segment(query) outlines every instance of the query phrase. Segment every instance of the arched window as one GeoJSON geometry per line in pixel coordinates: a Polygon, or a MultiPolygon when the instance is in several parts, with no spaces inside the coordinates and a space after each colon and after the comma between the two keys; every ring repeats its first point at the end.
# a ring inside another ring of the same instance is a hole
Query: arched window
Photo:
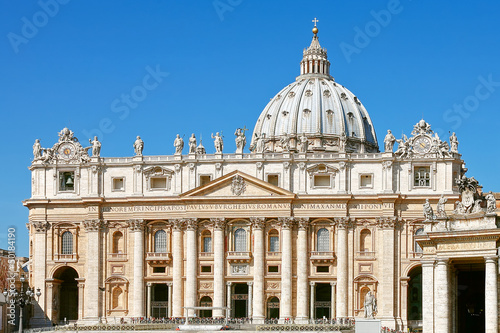
{"type": "Polygon", "coordinates": [[[119,231],[116,231],[113,235],[112,249],[112,253],[123,253],[123,233],[119,231]]]}
{"type": "Polygon", "coordinates": [[[372,239],[371,235],[371,231],[367,229],[363,229],[360,234],[360,252],[371,252],[372,248],[372,243],[371,239],[372,239]]]}
{"type": "Polygon", "coordinates": [[[210,231],[206,230],[202,232],[202,252],[208,252],[208,253],[212,252],[212,239],[210,231]]]}
{"type": "MultiPolygon", "coordinates": [[[[414,248],[416,253],[422,253],[422,249],[419,244],[415,241],[414,248]]],[[[422,235],[424,233],[424,229],[423,228],[420,228],[415,232],[415,236],[422,235]]]]}
{"type": "Polygon", "coordinates": [[[61,254],[73,254],[73,235],[71,232],[67,231],[66,231],[62,234],[61,241],[61,254]]]}
{"type": "Polygon", "coordinates": [[[279,246],[279,234],[277,230],[273,229],[274,230],[269,231],[269,242],[268,249],[269,247],[269,252],[278,252],[280,251],[279,246]]]}
{"type": "Polygon", "coordinates": [[[234,248],[236,252],[246,252],[247,250],[247,240],[246,231],[242,228],[240,228],[235,231],[234,236],[234,248]]]}
{"type": "Polygon", "coordinates": [[[163,230],[159,230],[155,233],[154,240],[155,240],[154,247],[154,252],[159,253],[166,253],[167,248],[166,239],[166,232],[163,230]]]}
{"type": "Polygon", "coordinates": [[[317,235],[317,251],[320,252],[326,252],[330,251],[329,236],[329,231],[325,228],[323,228],[318,230],[317,235]]]}
{"type": "Polygon", "coordinates": [[[122,303],[122,298],[123,290],[119,287],[118,286],[114,288],[112,292],[112,309],[117,309],[121,307],[122,303]]]}

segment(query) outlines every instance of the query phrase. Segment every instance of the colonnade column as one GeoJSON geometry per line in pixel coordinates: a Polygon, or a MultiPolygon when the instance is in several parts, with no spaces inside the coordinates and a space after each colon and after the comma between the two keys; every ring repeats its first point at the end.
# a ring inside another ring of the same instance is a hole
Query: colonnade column
{"type": "Polygon", "coordinates": [[[248,318],[252,318],[252,302],[253,286],[253,282],[247,282],[248,288],[248,293],[247,310],[247,316],[248,318]]]}
{"type": "MultiPolygon", "coordinates": [[[[198,252],[196,241],[197,220],[189,218],[190,219],[185,219],[186,229],[186,248],[187,252],[186,269],[186,279],[185,302],[185,307],[195,307],[197,304],[197,274],[198,260],[197,256],[198,252]]],[[[196,310],[189,313],[192,316],[196,316],[196,310]]]]}
{"type": "Polygon", "coordinates": [[[78,320],[81,320],[84,316],[84,301],[83,303],[84,297],[84,292],[85,282],[84,284],[85,279],[83,278],[78,278],[74,280],[78,281],[77,282],[78,292],[78,320]]]}
{"type": "MultiPolygon", "coordinates": [[[[50,228],[50,224],[46,221],[33,221],[29,224],[31,225],[30,233],[33,238],[33,250],[32,248],[33,262],[32,281],[34,288],[40,288],[42,294],[38,301],[38,306],[34,306],[34,313],[31,321],[34,327],[41,326],[45,323],[45,313],[47,313],[47,305],[52,303],[52,299],[48,295],[48,290],[46,286],[46,278],[53,278],[50,276],[46,276],[46,253],[47,245],[46,247],[47,238],[46,231],[50,228]]],[[[80,304],[84,299],[79,299],[80,304]]],[[[79,319],[83,319],[80,316],[79,319]]]]}
{"type": "MultiPolygon", "coordinates": [[[[436,302],[434,307],[435,313],[435,332],[444,333],[450,333],[450,312],[449,305],[448,266],[448,259],[438,259],[435,271],[436,295],[435,300],[436,302]]],[[[424,303],[424,307],[428,305],[424,303]]]]}
{"type": "Polygon", "coordinates": [[[349,218],[336,218],[337,234],[337,282],[336,305],[336,318],[344,318],[348,316],[348,257],[348,253],[347,249],[348,245],[347,234],[347,229],[349,225],[349,218]]]}
{"type": "Polygon", "coordinates": [[[310,319],[312,324],[315,316],[314,310],[315,310],[315,289],[315,282],[311,282],[309,283],[310,285],[310,319]]]}
{"type": "Polygon", "coordinates": [[[172,224],[173,242],[172,246],[173,262],[173,273],[172,308],[172,317],[182,317],[183,315],[182,307],[183,293],[183,282],[182,278],[183,264],[182,223],[182,219],[175,219],[170,221],[172,224]]]}
{"type": "MultiPolygon", "coordinates": [[[[214,237],[213,245],[214,257],[214,292],[213,307],[224,307],[224,238],[224,231],[225,223],[223,218],[211,218],[211,222],[213,223],[214,237]]],[[[220,309],[214,309],[213,313],[213,317],[221,317],[225,315],[224,311],[220,309]]]]}
{"type": "Polygon", "coordinates": [[[147,299],[146,312],[146,316],[149,317],[151,316],[151,290],[152,284],[153,283],[149,282],[147,284],[147,299]]]}
{"type": "Polygon", "coordinates": [[[331,314],[330,318],[333,319],[335,318],[336,308],[335,304],[336,298],[336,282],[330,282],[331,288],[331,314]]]}
{"type": "Polygon", "coordinates": [[[436,263],[432,260],[422,260],[422,285],[427,287],[422,289],[422,305],[426,305],[422,307],[423,331],[427,333],[434,333],[434,263],[436,263]]]}
{"type": "MultiPolygon", "coordinates": [[[[84,295],[85,301],[84,317],[89,320],[97,321],[100,316],[100,313],[102,294],[99,288],[100,286],[99,276],[101,271],[100,266],[100,231],[102,224],[102,220],[97,219],[83,221],[83,224],[87,233],[86,270],[84,295]]],[[[138,225],[137,229],[133,228],[130,230],[135,231],[142,236],[140,229],[143,225],[142,220],[136,224],[138,225]]],[[[134,292],[135,294],[136,284],[135,282],[137,273],[134,268],[134,292]]],[[[141,269],[138,279],[142,282],[141,278],[143,277],[141,269]]],[[[134,263],[136,260],[136,252],[134,252],[134,263]]],[[[140,261],[143,265],[143,258],[141,257],[140,261]]],[[[142,256],[142,248],[139,246],[142,256]]]]}
{"type": "Polygon", "coordinates": [[[253,293],[253,323],[258,324],[262,324],[264,321],[264,302],[265,304],[264,295],[264,255],[265,251],[264,238],[265,218],[261,217],[254,217],[250,219],[252,226],[252,231],[254,238],[253,256],[254,266],[253,293]]]}
{"type": "Polygon", "coordinates": [[[495,256],[485,258],[485,333],[498,333],[498,300],[497,259],[498,258],[495,256]]]}
{"type": "Polygon", "coordinates": [[[377,295],[377,304],[378,308],[377,317],[382,320],[382,325],[394,329],[396,328],[395,297],[397,294],[397,286],[395,278],[396,274],[395,259],[395,228],[397,224],[397,217],[382,217],[378,219],[378,226],[382,232],[382,241],[378,247],[378,252],[383,254],[380,260],[383,267],[379,289],[377,295]]]}
{"type": "Polygon", "coordinates": [[[167,315],[169,318],[172,317],[172,308],[173,304],[172,299],[172,283],[167,283],[168,297],[168,302],[167,315]]]}
{"type": "Polygon", "coordinates": [[[296,319],[298,323],[307,323],[309,315],[308,298],[308,275],[309,271],[308,266],[308,255],[309,253],[307,245],[307,237],[309,224],[308,222],[309,218],[298,218],[298,225],[297,248],[297,314],[296,319]]]}
{"type": "Polygon", "coordinates": [[[226,307],[229,308],[228,315],[228,317],[232,317],[231,308],[231,286],[232,282],[226,282],[227,291],[226,292],[226,298],[227,296],[226,303],[226,307]]]}
{"type": "Polygon", "coordinates": [[[282,244],[281,285],[280,315],[280,322],[287,318],[292,318],[292,238],[293,218],[290,217],[278,218],[281,226],[282,244]]]}

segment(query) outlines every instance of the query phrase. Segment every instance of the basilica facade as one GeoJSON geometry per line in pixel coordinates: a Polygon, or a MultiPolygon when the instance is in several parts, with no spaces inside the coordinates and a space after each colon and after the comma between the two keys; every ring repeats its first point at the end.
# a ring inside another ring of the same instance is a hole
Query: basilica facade
{"type": "MultiPolygon", "coordinates": [[[[189,312],[204,317],[223,317],[227,307],[230,317],[251,317],[254,323],[262,323],[267,318],[290,319],[302,324],[316,318],[364,317],[364,298],[370,291],[377,301],[376,318],[390,328],[424,327],[425,332],[453,332],[471,322],[461,323],[460,310],[470,310],[464,297],[457,294],[458,286],[482,279],[478,290],[492,302],[480,315],[498,323],[498,294],[491,291],[498,288],[496,200],[493,193],[487,199],[473,179],[467,178],[455,134],[444,142],[423,119],[402,130],[412,134],[398,139],[388,130],[381,153],[371,118],[359,98],[332,78],[326,50],[320,46],[315,26],[312,42],[304,51],[298,78],[272,98],[258,118],[249,142],[250,154],[243,151],[248,140],[243,129],[235,130],[236,153],[225,153],[221,135],[213,135],[215,152],[210,155],[194,135],[186,142],[177,136],[174,155],[144,156],[142,138],[135,139],[133,157],[100,157],[101,144],[96,137],[85,148],[70,129],[62,129],[51,148],[43,148],[38,139],[33,147],[32,196],[23,203],[29,210],[30,256],[30,284],[42,291],[33,320],[59,322],[64,319],[93,323],[103,318],[158,317],[185,317],[187,307],[217,307],[189,312]],[[461,221],[468,221],[466,227],[459,227],[461,221]],[[441,309],[448,311],[444,320],[441,309]]],[[[496,332],[498,326],[489,325],[486,332],[496,332]]]]}

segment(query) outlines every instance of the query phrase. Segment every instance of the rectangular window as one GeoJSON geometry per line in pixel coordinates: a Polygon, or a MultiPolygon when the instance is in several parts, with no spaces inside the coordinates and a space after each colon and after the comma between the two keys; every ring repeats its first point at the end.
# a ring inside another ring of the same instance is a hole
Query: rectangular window
{"type": "Polygon", "coordinates": [[[331,176],[329,175],[314,175],[314,186],[317,187],[330,187],[331,185],[331,176]]]}
{"type": "Polygon", "coordinates": [[[420,167],[415,167],[414,172],[414,186],[417,187],[429,187],[430,185],[430,167],[426,166],[418,166],[420,167]]]}
{"type": "Polygon", "coordinates": [[[269,248],[270,252],[279,252],[279,236],[270,236],[269,238],[270,246],[269,248]]]}
{"type": "Polygon", "coordinates": [[[373,188],[373,176],[370,174],[364,174],[360,175],[360,188],[373,188]]]}
{"type": "Polygon", "coordinates": [[[212,252],[212,238],[207,236],[203,237],[203,252],[212,252]]]}
{"type": "Polygon", "coordinates": [[[124,178],[120,178],[122,177],[118,178],[113,178],[112,182],[113,190],[114,191],[124,191],[124,178]]]}
{"type": "Polygon", "coordinates": [[[278,273],[279,271],[279,266],[272,265],[274,266],[268,266],[268,273],[278,273]]]}
{"type": "Polygon", "coordinates": [[[68,172],[60,172],[59,175],[59,190],[62,191],[74,191],[74,180],[75,182],[74,172],[70,171],[66,171],[68,172]]]}
{"type": "Polygon", "coordinates": [[[212,269],[212,267],[210,266],[201,266],[201,272],[204,273],[211,273],[212,269]]]}
{"type": "Polygon", "coordinates": [[[153,267],[153,273],[165,273],[166,271],[166,267],[162,266],[160,267],[153,267]]]}
{"type": "Polygon", "coordinates": [[[268,174],[267,177],[267,182],[275,186],[279,186],[279,175],[277,174],[268,174]]]}
{"type": "Polygon", "coordinates": [[[152,189],[166,189],[167,185],[167,179],[164,177],[154,177],[150,179],[151,190],[152,189]]]}
{"type": "Polygon", "coordinates": [[[329,273],[329,266],[317,266],[316,268],[316,272],[319,273],[329,273]]]}
{"type": "Polygon", "coordinates": [[[211,175],[200,175],[199,182],[199,186],[202,186],[210,182],[211,180],[211,175]]]}

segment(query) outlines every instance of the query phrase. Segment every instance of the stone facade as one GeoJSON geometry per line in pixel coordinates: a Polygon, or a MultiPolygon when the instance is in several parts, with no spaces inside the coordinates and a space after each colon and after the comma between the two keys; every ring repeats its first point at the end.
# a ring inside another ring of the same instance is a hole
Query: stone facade
{"type": "MultiPolygon", "coordinates": [[[[135,156],[115,158],[100,157],[100,145],[94,137],[91,157],[68,128],[60,132],[58,141],[51,149],[37,148],[32,166],[32,196],[23,203],[29,210],[31,285],[43,289],[35,321],[48,318],[56,323],[65,317],[83,322],[96,322],[99,318],[155,316],[183,317],[186,307],[200,306],[229,307],[232,317],[252,317],[256,324],[271,316],[303,323],[318,317],[339,318],[363,316],[364,296],[370,291],[377,297],[378,309],[375,316],[384,326],[405,329],[409,326],[435,325],[437,332],[449,332],[451,307],[441,313],[437,305],[448,302],[451,289],[422,287],[424,306],[412,313],[411,300],[409,286],[421,268],[424,287],[450,280],[449,257],[440,255],[450,243],[431,236],[437,222],[425,220],[422,210],[424,203],[451,216],[461,193],[456,181],[465,173],[461,156],[433,133],[429,124],[422,120],[415,125],[410,138],[388,139],[385,152],[379,153],[375,136],[361,137],[366,120],[356,128],[356,135],[337,130],[331,133],[282,139],[265,132],[267,127],[258,124],[252,137],[253,153],[225,154],[221,148],[214,154],[190,148],[185,155],[178,141],[174,155],[147,156],[142,154],[143,142],[134,146],[135,156]],[[326,149],[317,146],[325,138],[339,143],[326,149]],[[342,147],[343,135],[351,149],[342,147]],[[399,143],[398,151],[392,152],[394,141],[399,143]]],[[[500,233],[489,230],[464,231],[485,261],[486,289],[491,292],[497,285],[496,244],[500,233]]],[[[324,59],[320,70],[306,51],[301,73],[309,80],[330,80],[327,85],[333,85],[325,50],[319,48],[316,32],[312,45],[324,59]]],[[[498,314],[488,304],[487,317],[498,322],[498,314]]],[[[360,107],[352,117],[362,118],[366,110],[360,107]]],[[[223,316],[221,309],[202,315],[223,316]]],[[[487,296],[488,303],[499,297],[492,293],[487,296]]],[[[336,98],[353,99],[350,92],[336,98]]],[[[350,107],[361,105],[356,97],[350,107]]],[[[494,213],[487,218],[496,224],[494,213]]]]}

